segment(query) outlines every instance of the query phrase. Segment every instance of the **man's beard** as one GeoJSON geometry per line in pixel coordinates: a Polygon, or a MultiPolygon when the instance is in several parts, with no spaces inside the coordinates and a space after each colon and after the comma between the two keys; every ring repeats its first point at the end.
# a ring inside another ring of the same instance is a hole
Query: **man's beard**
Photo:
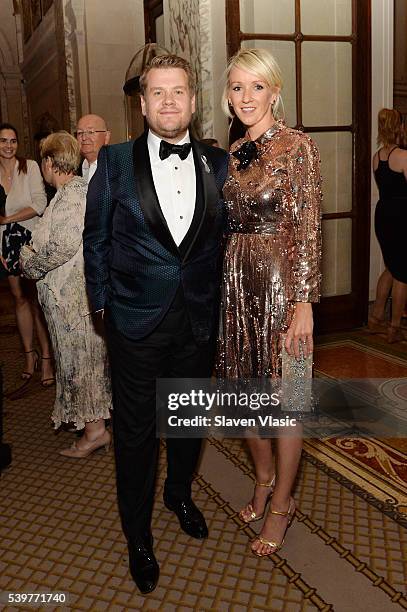
{"type": "Polygon", "coordinates": [[[181,123],[171,128],[166,128],[165,126],[159,125],[156,127],[159,128],[155,130],[158,136],[165,138],[175,139],[179,136],[183,136],[188,129],[189,125],[189,121],[188,123],[181,123]]]}

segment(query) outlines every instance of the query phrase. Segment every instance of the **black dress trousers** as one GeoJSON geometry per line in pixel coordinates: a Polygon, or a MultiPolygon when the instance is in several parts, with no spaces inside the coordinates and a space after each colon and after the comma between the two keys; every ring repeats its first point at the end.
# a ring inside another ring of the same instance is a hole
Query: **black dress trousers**
{"type": "MultiPolygon", "coordinates": [[[[159,445],[156,436],[156,378],[210,377],[213,355],[213,342],[197,345],[193,336],[182,290],[179,289],[171,307],[159,325],[150,335],[140,340],[131,340],[116,330],[109,322],[109,313],[105,315],[107,344],[110,358],[113,393],[113,417],[118,499],[119,507],[124,533],[129,538],[140,538],[150,529],[159,445]]],[[[167,477],[164,490],[173,497],[181,499],[188,498],[191,493],[191,482],[199,457],[201,445],[201,439],[167,439],[167,477]]]]}

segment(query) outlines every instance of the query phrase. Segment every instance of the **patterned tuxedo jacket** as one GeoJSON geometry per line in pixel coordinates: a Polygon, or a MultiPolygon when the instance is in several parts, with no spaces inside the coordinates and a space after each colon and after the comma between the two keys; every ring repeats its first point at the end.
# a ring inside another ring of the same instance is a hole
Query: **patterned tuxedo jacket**
{"type": "Polygon", "coordinates": [[[198,343],[207,341],[213,332],[217,320],[223,240],[226,214],[222,193],[222,188],[227,175],[228,155],[224,150],[208,146],[191,138],[196,174],[196,196],[194,217],[187,234],[179,247],[175,244],[160,207],[154,186],[145,133],[135,141],[103,147],[99,154],[97,169],[88,190],[84,235],[85,272],[89,297],[95,310],[107,308],[110,321],[117,330],[131,339],[141,339],[153,331],[167,312],[181,284],[194,337],[198,343]]]}

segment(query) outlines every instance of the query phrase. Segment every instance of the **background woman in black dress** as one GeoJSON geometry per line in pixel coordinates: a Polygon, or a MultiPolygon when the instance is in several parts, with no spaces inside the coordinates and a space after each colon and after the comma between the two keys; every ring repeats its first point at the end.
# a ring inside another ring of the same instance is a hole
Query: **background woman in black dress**
{"type": "Polygon", "coordinates": [[[377,143],[382,146],[375,154],[373,158],[373,168],[380,198],[377,204],[375,214],[375,230],[381,249],[386,268],[379,278],[377,287],[376,298],[369,324],[369,329],[374,332],[383,331],[383,325],[385,321],[385,307],[390,291],[392,298],[392,308],[391,321],[387,333],[387,339],[390,344],[404,339],[400,324],[407,298],[407,259],[405,246],[407,222],[407,152],[399,147],[403,134],[403,127],[402,118],[398,110],[385,108],[378,113],[378,134],[377,143]]]}

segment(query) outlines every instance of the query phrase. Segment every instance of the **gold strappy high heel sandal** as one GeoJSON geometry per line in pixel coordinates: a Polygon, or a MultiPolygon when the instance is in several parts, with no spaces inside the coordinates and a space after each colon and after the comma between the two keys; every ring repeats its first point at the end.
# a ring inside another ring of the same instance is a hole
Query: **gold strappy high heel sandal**
{"type": "Polygon", "coordinates": [[[255,550],[251,549],[254,554],[259,557],[265,557],[275,553],[279,551],[282,547],[284,543],[286,533],[291,524],[295,514],[295,507],[294,500],[290,497],[289,507],[286,513],[269,508],[269,514],[279,515],[288,518],[287,524],[282,541],[279,543],[272,541],[267,540],[260,535],[255,538],[252,543],[258,541],[263,544],[273,549],[265,553],[260,553],[255,550]]]}
{"type": "Polygon", "coordinates": [[[252,499],[239,513],[239,517],[243,522],[247,524],[262,519],[264,515],[266,507],[270,500],[274,490],[275,482],[275,475],[272,480],[268,483],[261,483],[256,480],[255,482],[255,486],[270,488],[270,491],[266,498],[264,507],[263,511],[261,515],[257,515],[254,510],[253,503],[254,505],[254,496],[252,499]],[[246,515],[249,514],[248,518],[245,518],[245,514],[246,515]]]}

